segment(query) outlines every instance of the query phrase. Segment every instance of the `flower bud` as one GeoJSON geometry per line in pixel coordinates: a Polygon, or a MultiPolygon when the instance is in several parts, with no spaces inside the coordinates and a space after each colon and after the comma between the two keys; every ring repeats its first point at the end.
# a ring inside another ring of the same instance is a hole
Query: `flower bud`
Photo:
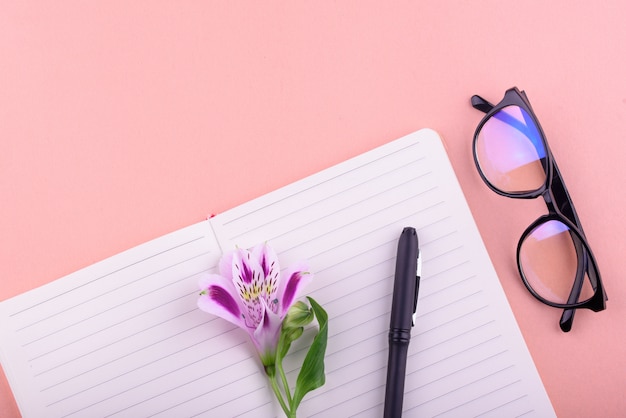
{"type": "Polygon", "coordinates": [[[314,314],[307,304],[301,301],[298,301],[291,306],[288,312],[283,321],[282,328],[284,330],[303,327],[311,323],[314,318],[314,314]]]}

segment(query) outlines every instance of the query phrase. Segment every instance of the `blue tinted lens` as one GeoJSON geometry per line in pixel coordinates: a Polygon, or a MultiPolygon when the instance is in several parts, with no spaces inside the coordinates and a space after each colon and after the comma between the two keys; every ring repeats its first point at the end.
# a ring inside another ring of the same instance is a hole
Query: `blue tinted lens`
{"type": "Polygon", "coordinates": [[[543,161],[546,157],[546,151],[544,143],[538,128],[528,113],[518,106],[511,105],[504,108],[492,115],[482,127],[478,134],[475,146],[475,151],[479,166],[486,179],[496,188],[504,192],[516,194],[527,193],[540,189],[546,183],[546,172],[543,161]]]}

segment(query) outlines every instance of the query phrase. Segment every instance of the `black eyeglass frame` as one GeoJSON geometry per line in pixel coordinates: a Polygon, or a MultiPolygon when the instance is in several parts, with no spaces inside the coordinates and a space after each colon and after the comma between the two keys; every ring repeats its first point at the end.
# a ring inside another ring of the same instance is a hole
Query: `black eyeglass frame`
{"type": "Polygon", "coordinates": [[[543,303],[552,307],[565,309],[560,321],[560,327],[565,332],[569,331],[572,326],[575,309],[585,308],[597,312],[605,309],[607,297],[595,259],[583,231],[582,226],[556,163],[548,145],[545,135],[524,91],[520,91],[516,86],[506,91],[504,97],[498,104],[494,105],[477,95],[472,96],[471,103],[474,108],[486,114],[478,125],[474,135],[472,149],[475,164],[480,175],[489,188],[500,195],[512,198],[532,199],[542,196],[547,206],[548,214],[540,216],[524,231],[517,245],[517,264],[519,273],[525,286],[534,297],[543,303]],[[499,189],[490,182],[484,174],[481,168],[476,147],[479,134],[487,121],[504,108],[512,105],[520,107],[529,115],[537,129],[546,152],[546,156],[540,161],[546,173],[546,179],[543,185],[536,190],[517,193],[506,192],[499,189]],[[574,282],[567,303],[557,303],[546,299],[536,292],[525,275],[520,260],[520,253],[523,242],[537,227],[552,220],[559,221],[568,227],[571,232],[579,262],[574,282]],[[595,293],[588,300],[577,302],[585,280],[586,272],[595,293]]]}

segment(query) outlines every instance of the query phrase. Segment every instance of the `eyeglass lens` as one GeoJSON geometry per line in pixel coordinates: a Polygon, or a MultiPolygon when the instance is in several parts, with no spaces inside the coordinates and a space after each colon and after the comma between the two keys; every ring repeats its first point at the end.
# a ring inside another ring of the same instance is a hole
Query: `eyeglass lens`
{"type": "Polygon", "coordinates": [[[560,304],[583,302],[591,298],[594,292],[587,276],[579,264],[586,258],[577,256],[577,242],[579,251],[584,251],[581,243],[576,234],[570,230],[568,226],[557,220],[550,220],[535,227],[521,244],[519,256],[520,267],[529,285],[539,296],[548,301],[560,304]],[[577,274],[585,276],[576,281],[577,274]],[[571,299],[572,295],[577,296],[574,300],[571,299]]]}
{"type": "Polygon", "coordinates": [[[542,187],[546,181],[546,172],[543,161],[546,156],[546,150],[539,131],[533,120],[525,110],[518,106],[510,105],[499,110],[486,121],[479,132],[475,144],[475,151],[480,169],[485,177],[492,186],[506,193],[519,194],[535,191],[542,187]]]}

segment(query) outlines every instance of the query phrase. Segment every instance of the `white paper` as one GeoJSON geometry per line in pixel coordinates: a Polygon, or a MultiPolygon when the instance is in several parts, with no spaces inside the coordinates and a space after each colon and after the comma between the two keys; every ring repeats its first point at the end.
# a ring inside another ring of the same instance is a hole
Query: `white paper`
{"type": "MultiPolygon", "coordinates": [[[[85,270],[0,304],[2,361],[24,417],[281,416],[246,332],[196,309],[197,279],[202,272],[214,270],[221,251],[237,246],[245,248],[267,240],[277,251],[283,268],[300,259],[308,259],[315,277],[306,292],[322,304],[330,316],[325,386],[305,396],[298,416],[382,416],[387,354],[387,340],[397,241],[404,226],[417,228],[423,260],[417,323],[412,332],[405,389],[404,416],[555,416],[494,271],[439,137],[432,130],[422,130],[221,214],[209,220],[114,257],[85,270]]],[[[313,330],[309,328],[284,362],[292,383],[297,377],[296,363],[303,358],[305,345],[313,330]]]]}

